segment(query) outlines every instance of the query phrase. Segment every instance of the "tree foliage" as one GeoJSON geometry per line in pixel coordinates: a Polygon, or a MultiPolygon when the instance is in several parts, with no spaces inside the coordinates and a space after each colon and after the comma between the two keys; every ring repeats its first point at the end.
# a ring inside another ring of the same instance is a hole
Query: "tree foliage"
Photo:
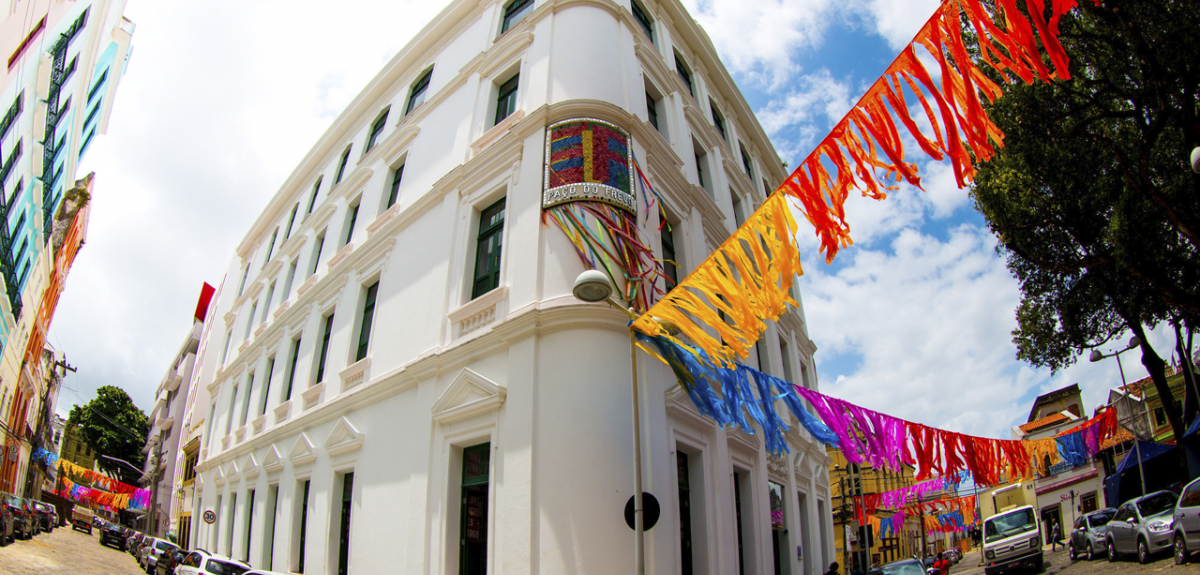
{"type": "Polygon", "coordinates": [[[1100,7],[1086,2],[1061,22],[1062,42],[1071,58],[1071,79],[1031,85],[1008,81],[1004,96],[989,107],[989,113],[1006,135],[1003,147],[991,161],[981,165],[972,192],[976,205],[1000,240],[1000,250],[1021,286],[1022,298],[1016,313],[1019,327],[1013,332],[1019,359],[1056,370],[1072,364],[1081,352],[1105,344],[1128,329],[1141,339],[1142,362],[1153,377],[1178,438],[1184,430],[1179,408],[1167,390],[1164,362],[1146,340],[1145,329],[1166,320],[1182,321],[1190,330],[1200,326],[1200,177],[1189,170],[1190,149],[1200,144],[1200,124],[1197,120],[1200,44],[1194,41],[1200,26],[1200,3],[1186,0],[1105,0],[1100,7]]]}
{"type": "MultiPolygon", "coordinates": [[[[84,442],[98,454],[126,461],[141,469],[146,458],[141,452],[149,432],[149,422],[147,416],[135,406],[125,391],[115,386],[102,386],[97,391],[97,396],[85,406],[75,405],[70,412],[67,425],[79,425],[79,433],[84,442]]],[[[121,463],[98,457],[96,462],[100,467],[117,474],[121,481],[133,485],[137,485],[140,473],[121,463]]]]}

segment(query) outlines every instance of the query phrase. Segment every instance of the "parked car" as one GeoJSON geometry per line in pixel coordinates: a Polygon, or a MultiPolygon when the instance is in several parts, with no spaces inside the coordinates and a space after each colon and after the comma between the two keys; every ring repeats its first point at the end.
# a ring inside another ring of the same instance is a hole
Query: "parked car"
{"type": "Polygon", "coordinates": [[[80,505],[76,505],[72,510],[72,527],[74,530],[85,531],[90,535],[92,532],[92,528],[98,518],[94,515],[92,511],[80,505]]]}
{"type": "Polygon", "coordinates": [[[52,522],[52,528],[60,526],[60,519],[58,514],[57,509],[54,505],[50,505],[50,511],[52,522]]]}
{"type": "Polygon", "coordinates": [[[31,506],[38,518],[38,526],[39,532],[51,532],[53,528],[53,519],[50,506],[46,503],[34,500],[30,500],[31,506]]]}
{"type": "Polygon", "coordinates": [[[140,544],[144,534],[131,530],[127,530],[126,536],[127,538],[127,543],[126,550],[132,555],[136,557],[137,553],[140,548],[140,544]]]}
{"type": "Polygon", "coordinates": [[[239,561],[227,557],[211,555],[200,551],[196,551],[189,554],[176,569],[176,575],[243,575],[252,568],[239,561]]]}
{"type": "MultiPolygon", "coordinates": [[[[913,558],[896,561],[882,566],[871,571],[883,574],[881,575],[925,575],[926,571],[921,561],[913,558]]],[[[251,571],[243,575],[281,575],[276,572],[262,571],[251,571]]]]}
{"type": "Polygon", "coordinates": [[[1109,561],[1117,561],[1121,554],[1136,553],[1139,563],[1145,564],[1153,554],[1169,549],[1172,545],[1173,520],[1172,515],[1178,499],[1177,495],[1169,491],[1161,491],[1131,500],[1121,505],[1108,525],[1106,537],[1109,561]]]}
{"type": "Polygon", "coordinates": [[[1177,503],[1172,515],[1173,523],[1173,539],[1175,563],[1181,565],[1187,562],[1191,554],[1200,549],[1200,479],[1196,479],[1185,486],[1177,503]]]}
{"type": "Polygon", "coordinates": [[[1021,567],[1029,567],[1039,572],[1043,569],[1044,557],[1040,539],[1041,525],[1033,506],[1023,506],[988,518],[984,523],[983,543],[985,558],[985,575],[991,575],[1004,570],[1021,567]]]}
{"type": "Polygon", "coordinates": [[[176,567],[186,557],[189,552],[177,548],[168,553],[165,552],[159,556],[154,568],[154,575],[175,575],[176,567]]]}
{"type": "Polygon", "coordinates": [[[140,553],[139,562],[147,573],[152,572],[155,568],[157,562],[162,554],[169,554],[180,548],[173,543],[159,538],[148,538],[148,543],[145,545],[140,553]]]}
{"type": "MultiPolygon", "coordinates": [[[[15,517],[11,508],[5,504],[0,504],[0,545],[5,545],[13,542],[14,538],[15,517]]],[[[0,499],[5,499],[4,494],[0,493],[0,499]]]]}
{"type": "Polygon", "coordinates": [[[1102,552],[1106,550],[1106,536],[1109,523],[1118,510],[1111,508],[1104,508],[1077,518],[1068,543],[1069,554],[1072,561],[1081,554],[1088,560],[1092,560],[1102,552]]]}
{"type": "Polygon", "coordinates": [[[35,529],[34,517],[30,512],[24,499],[8,493],[0,492],[0,496],[4,501],[5,506],[9,509],[14,519],[14,538],[31,539],[35,529]]]}
{"type": "Polygon", "coordinates": [[[124,528],[118,525],[106,522],[100,529],[100,534],[99,541],[101,545],[106,545],[110,544],[125,552],[127,548],[128,542],[126,538],[124,528]]]}

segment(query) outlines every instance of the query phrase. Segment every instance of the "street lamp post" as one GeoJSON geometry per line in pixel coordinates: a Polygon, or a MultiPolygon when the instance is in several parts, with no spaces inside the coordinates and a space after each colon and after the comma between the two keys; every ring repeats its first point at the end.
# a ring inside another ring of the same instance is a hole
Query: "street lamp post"
{"type": "MultiPolygon", "coordinates": [[[[630,347],[633,402],[632,400],[635,480],[634,491],[635,571],[638,575],[645,575],[643,484],[640,421],[640,400],[637,371],[636,348],[633,332],[630,330],[630,347]]],[[[586,270],[578,276],[573,288],[573,295],[579,300],[591,303],[604,302],[623,311],[633,319],[637,319],[637,315],[612,299],[613,286],[605,274],[597,270],[586,270]]]]}
{"type": "MultiPolygon", "coordinates": [[[[1140,339],[1136,336],[1132,336],[1127,347],[1109,354],[1103,354],[1099,350],[1093,349],[1088,360],[1092,362],[1098,362],[1109,357],[1116,357],[1123,385],[1128,393],[1127,383],[1119,355],[1141,345],[1140,339]]],[[[1142,495],[1146,496],[1146,484],[1140,449],[1140,438],[1135,432],[1135,456],[1137,459],[1142,495]]],[[[1131,405],[1129,419],[1132,423],[1134,419],[1133,409],[1131,405]]],[[[1146,401],[1146,394],[1142,393],[1142,402],[1144,408],[1146,401]]]]}

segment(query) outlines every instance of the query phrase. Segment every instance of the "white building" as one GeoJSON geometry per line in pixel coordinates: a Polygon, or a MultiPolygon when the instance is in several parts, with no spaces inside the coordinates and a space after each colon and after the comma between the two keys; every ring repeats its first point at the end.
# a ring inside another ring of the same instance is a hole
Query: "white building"
{"type": "Polygon", "coordinates": [[[174,486],[180,485],[187,461],[183,448],[187,447],[187,425],[183,414],[188,404],[200,340],[204,325],[203,320],[212,293],[206,284],[202,290],[195,316],[185,338],[174,355],[156,392],[156,399],[149,415],[150,429],[143,452],[146,456],[140,486],[152,492],[152,504],[150,508],[155,510],[154,517],[145,517],[147,532],[156,537],[165,538],[170,531],[178,534],[178,520],[182,493],[175,491],[174,486]],[[186,381],[190,385],[180,385],[186,381]]]}
{"type": "MultiPolygon", "coordinates": [[[[700,263],[786,175],[774,150],[704,33],[676,1],[458,0],[450,4],[380,71],[297,166],[239,245],[202,344],[198,379],[213,400],[193,406],[189,421],[204,428],[192,523],[194,545],[268,569],[307,573],[605,573],[633,571],[635,539],[622,514],[633,487],[629,337],[623,312],[572,298],[572,282],[585,267],[565,234],[541,221],[548,125],[571,118],[605,122],[623,131],[644,173],[662,196],[670,227],[638,207],[642,235],[660,257],[678,262],[677,278],[700,263]]],[[[661,502],[662,518],[646,535],[648,573],[821,573],[834,558],[825,450],[795,424],[787,436],[792,456],[769,458],[758,435],[723,429],[699,415],[665,366],[642,354],[640,362],[645,489],[661,502]],[[772,511],[783,514],[778,529],[772,529],[772,511]]],[[[811,387],[814,351],[800,308],[771,325],[750,364],[811,387]]]]}

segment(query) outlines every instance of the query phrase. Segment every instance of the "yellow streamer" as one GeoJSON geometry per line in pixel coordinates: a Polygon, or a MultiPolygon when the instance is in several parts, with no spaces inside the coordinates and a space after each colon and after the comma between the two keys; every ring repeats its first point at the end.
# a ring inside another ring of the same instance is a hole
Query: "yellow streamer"
{"type": "MultiPolygon", "coordinates": [[[[1053,437],[1033,440],[1024,440],[1023,445],[1033,460],[1033,468],[1038,469],[1043,477],[1049,474],[1049,467],[1061,462],[1062,460],[1058,450],[1056,439],[1053,437]]],[[[1025,479],[1031,479],[1030,476],[1025,479]]]]}
{"type": "Polygon", "coordinates": [[[632,328],[647,335],[664,337],[678,344],[683,343],[663,328],[659,321],[669,322],[714,360],[729,366],[738,358],[744,358],[766,328],[765,319],[775,320],[786,311],[786,304],[797,306],[789,291],[796,275],[803,273],[795,240],[797,226],[785,195],[776,192],[712,254],[672,290],[632,324],[632,328]],[[719,337],[713,337],[704,327],[712,327],[719,337]]]}

